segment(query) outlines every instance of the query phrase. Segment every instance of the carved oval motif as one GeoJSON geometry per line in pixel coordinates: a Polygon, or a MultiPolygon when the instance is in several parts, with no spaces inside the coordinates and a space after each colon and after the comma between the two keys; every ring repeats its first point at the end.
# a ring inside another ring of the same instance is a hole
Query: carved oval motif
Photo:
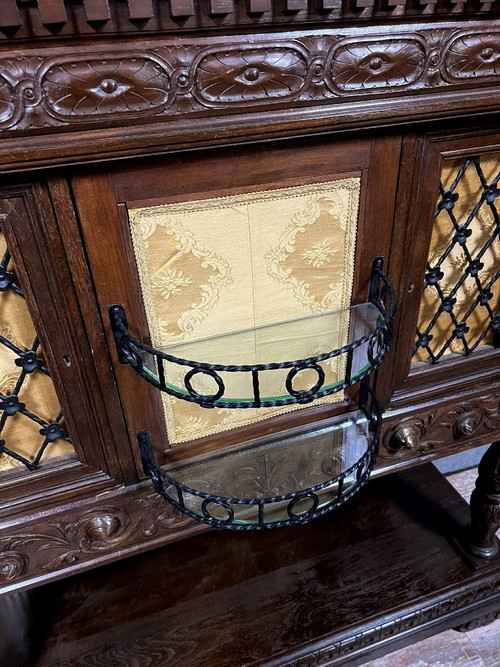
{"type": "Polygon", "coordinates": [[[444,55],[445,75],[450,80],[459,80],[484,77],[498,77],[500,73],[500,32],[495,33],[464,35],[452,41],[444,55]]]}
{"type": "Polygon", "coordinates": [[[205,55],[200,59],[195,70],[195,94],[202,103],[213,105],[243,104],[287,99],[297,94],[304,86],[307,73],[307,62],[305,57],[299,50],[289,47],[277,47],[261,47],[243,50],[238,49],[212,52],[205,55]]]}
{"type": "Polygon", "coordinates": [[[53,63],[45,72],[41,83],[45,105],[52,111],[68,120],[85,120],[89,117],[143,113],[149,111],[157,111],[168,102],[171,88],[170,77],[164,68],[153,58],[142,57],[110,58],[53,63]]]}
{"type": "Polygon", "coordinates": [[[350,93],[378,92],[382,89],[407,87],[415,82],[423,74],[425,67],[426,55],[424,47],[419,41],[412,39],[387,40],[376,41],[362,41],[345,43],[337,48],[332,54],[328,64],[329,76],[329,82],[332,87],[343,94],[350,93]]]}

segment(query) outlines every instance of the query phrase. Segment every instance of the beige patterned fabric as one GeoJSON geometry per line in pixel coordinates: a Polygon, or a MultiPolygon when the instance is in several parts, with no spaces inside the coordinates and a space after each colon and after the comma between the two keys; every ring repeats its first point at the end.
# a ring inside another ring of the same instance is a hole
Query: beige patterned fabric
{"type": "MultiPolygon", "coordinates": [[[[23,351],[30,349],[36,336],[34,328],[25,300],[9,289],[0,293],[0,334],[6,338],[23,351]]],[[[52,380],[43,373],[36,370],[26,376],[19,394],[19,400],[26,405],[27,409],[49,423],[56,419],[61,410],[54,388],[52,380]]],[[[32,461],[45,439],[39,432],[41,426],[19,412],[7,418],[1,434],[7,448],[32,461]]],[[[22,369],[15,364],[17,354],[0,343],[0,395],[10,396],[14,390],[22,369]]],[[[73,452],[73,447],[64,440],[56,440],[47,447],[43,459],[65,455],[73,452]]],[[[23,464],[5,454],[0,454],[0,472],[23,464]]],[[[0,233],[0,256],[4,255],[6,248],[5,237],[0,233]]],[[[13,270],[11,265],[8,270],[13,270]]]]}
{"type": "MultiPolygon", "coordinates": [[[[302,335],[289,340],[284,329],[254,333],[253,328],[349,306],[351,298],[360,178],[351,178],[330,182],[135,209],[129,212],[130,225],[153,347],[190,343],[189,358],[216,363],[233,364],[267,362],[302,358],[326,351],[321,345],[326,334],[328,350],[346,344],[348,332],[348,314],[342,317],[326,331],[307,337],[305,323],[302,335]],[[232,332],[242,332],[237,336],[216,337],[232,332]]],[[[239,410],[218,408],[211,410],[163,395],[169,442],[174,444],[249,424],[288,411],[284,407],[239,410]]],[[[228,396],[252,396],[249,387],[238,384],[233,375],[233,385],[228,388],[228,396]]],[[[327,384],[341,378],[342,369],[337,360],[328,363],[327,384]]],[[[204,393],[215,393],[212,379],[198,376],[195,390],[204,393]]],[[[283,374],[275,386],[264,386],[262,395],[286,394],[283,374]]],[[[318,379],[305,371],[293,387],[310,386],[318,379]]],[[[340,401],[342,396],[332,395],[321,402],[340,401]]],[[[184,372],[180,369],[178,377],[171,380],[182,383],[184,372]]],[[[179,355],[181,347],[172,353],[179,355]]]]}
{"type": "MultiPolygon", "coordinates": [[[[459,195],[453,209],[458,224],[463,224],[480,200],[483,189],[474,165],[470,164],[454,192],[459,195]]],[[[473,259],[494,232],[495,223],[491,209],[487,204],[483,202],[470,226],[472,233],[467,240],[467,247],[473,259]]],[[[455,232],[447,212],[442,210],[435,220],[431,241],[428,263],[432,268],[450,244],[455,232]]],[[[439,282],[444,295],[448,295],[462,275],[467,265],[467,260],[464,250],[458,243],[454,247],[441,266],[444,276],[439,282]]],[[[453,311],[459,323],[478,295],[477,285],[473,277],[469,275],[457,292],[453,311]]],[[[500,268],[500,242],[498,237],[480,260],[484,265],[477,276],[484,286],[500,268]]],[[[439,307],[440,301],[435,288],[428,288],[424,291],[420,307],[418,327],[421,332],[425,330],[439,307]]],[[[433,338],[429,345],[433,352],[441,348],[456,327],[448,314],[442,313],[431,331],[433,338]]],[[[470,344],[477,340],[489,320],[485,307],[478,306],[466,321],[469,329],[464,339],[470,344]]],[[[450,188],[464,163],[464,158],[444,161],[441,181],[445,190],[450,188]]],[[[500,153],[481,156],[480,164],[487,182],[491,183],[500,171],[500,153]]],[[[492,285],[493,296],[489,302],[493,312],[500,312],[500,280],[492,285]]],[[[464,354],[464,346],[460,340],[455,339],[444,354],[456,353],[464,354]]],[[[429,357],[425,349],[420,348],[415,352],[414,361],[429,361],[429,357]]],[[[491,344],[491,332],[480,344],[491,344]]]]}

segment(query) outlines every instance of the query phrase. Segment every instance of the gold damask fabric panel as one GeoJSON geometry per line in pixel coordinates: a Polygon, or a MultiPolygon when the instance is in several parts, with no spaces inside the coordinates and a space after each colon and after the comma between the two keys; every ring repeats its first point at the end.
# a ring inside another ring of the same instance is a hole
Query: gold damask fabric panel
{"type": "MultiPolygon", "coordinates": [[[[492,210],[486,201],[481,202],[484,186],[472,161],[466,169],[454,190],[452,213],[459,225],[463,225],[477,207],[473,220],[465,232],[467,236],[465,245],[455,242],[450,252],[446,255],[447,250],[457,233],[445,208],[441,209],[435,219],[428,258],[428,267],[434,267],[442,256],[447,255],[439,267],[443,275],[439,280],[438,286],[445,299],[468,269],[470,262],[467,254],[474,259],[494,233],[496,224],[492,210]]],[[[470,272],[453,297],[457,302],[452,304],[454,318],[460,323],[479,294],[477,282],[470,272]]],[[[448,311],[443,311],[429,332],[432,337],[428,344],[433,354],[439,354],[457,326],[448,311]]],[[[424,290],[420,306],[418,325],[419,332],[425,332],[432,323],[442,302],[437,289],[429,287],[424,290]]],[[[500,241],[497,237],[480,259],[477,277],[483,286],[488,284],[500,267],[500,241]]],[[[486,328],[490,319],[486,308],[479,304],[467,318],[464,340],[472,347],[486,328]]],[[[490,184],[498,177],[500,170],[500,153],[481,155],[479,163],[486,183],[490,184]]],[[[464,158],[444,161],[441,180],[444,192],[452,188],[455,180],[464,166],[464,158]]],[[[498,313],[500,309],[500,280],[491,284],[491,296],[488,302],[493,312],[498,313]]],[[[464,346],[459,336],[449,344],[442,356],[455,353],[464,354],[464,346]]],[[[429,355],[425,348],[417,346],[413,361],[429,361],[429,355]]],[[[479,345],[489,345],[492,341],[491,330],[479,345]]]]}
{"type": "MultiPolygon", "coordinates": [[[[191,343],[190,353],[196,355],[195,342],[213,337],[212,353],[222,364],[264,362],[255,356],[254,328],[349,306],[352,289],[360,178],[349,178],[328,182],[129,210],[130,226],[152,343],[157,348],[180,343],[191,343]],[[243,332],[236,337],[216,338],[232,332],[243,332]]],[[[169,442],[174,444],[253,423],[297,408],[267,408],[238,410],[217,408],[210,410],[163,394],[169,442]]],[[[269,353],[274,354],[273,346],[278,345],[290,359],[319,354],[317,336],[304,354],[304,340],[266,341],[269,353]]],[[[335,331],[329,333],[329,346],[339,347],[346,343],[348,335],[348,315],[344,315],[335,331]]],[[[327,384],[342,377],[342,363],[332,359],[327,370],[327,384]]],[[[210,377],[204,379],[210,385],[204,389],[198,376],[195,389],[203,393],[213,393],[210,377]]],[[[318,401],[324,403],[342,400],[342,396],[335,395],[318,401]]],[[[265,391],[287,393],[278,387],[266,387],[265,391]]],[[[235,396],[245,388],[235,386],[232,391],[235,396]]],[[[303,383],[309,381],[304,371],[303,383]]]]}
{"type": "MultiPolygon", "coordinates": [[[[30,413],[46,424],[53,424],[57,419],[61,411],[51,378],[37,368],[28,372],[21,378],[23,370],[17,363],[19,356],[15,349],[26,352],[32,348],[36,333],[24,298],[7,286],[0,291],[0,334],[8,343],[0,341],[0,445],[31,462],[35,459],[48,434],[40,433],[45,425],[32,419],[21,411],[15,411],[19,403],[30,413]]],[[[57,438],[48,445],[43,454],[43,459],[57,457],[73,453],[73,446],[63,438],[57,438]]],[[[24,465],[3,451],[0,455],[0,471],[24,465]]],[[[0,233],[0,257],[4,257],[7,249],[4,235],[0,233]]],[[[36,355],[43,362],[43,356],[38,348],[36,355]]],[[[11,261],[7,267],[10,272],[14,272],[11,261]]]]}

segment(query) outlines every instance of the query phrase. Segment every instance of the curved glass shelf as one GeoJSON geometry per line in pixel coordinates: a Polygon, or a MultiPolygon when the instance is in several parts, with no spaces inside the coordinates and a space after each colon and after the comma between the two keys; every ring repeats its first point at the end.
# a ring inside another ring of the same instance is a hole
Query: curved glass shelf
{"type": "Polygon", "coordinates": [[[386,356],[391,343],[395,303],[394,289],[382,271],[383,258],[376,258],[373,267],[368,303],[305,318],[157,349],[151,347],[133,337],[129,331],[123,306],[114,305],[108,310],[120,362],[131,366],[135,373],[163,392],[206,408],[252,408],[310,402],[359,383],[358,410],[332,418],[328,426],[323,428],[307,426],[288,435],[265,438],[184,461],[168,468],[160,468],[154,459],[149,435],[145,430],[138,434],[138,443],[145,472],[152,480],[157,492],[178,509],[196,520],[216,528],[239,530],[256,530],[305,523],[342,505],[366,483],[377,458],[382,416],[375,394],[369,383],[370,376],[386,356]]]}
{"type": "Polygon", "coordinates": [[[135,373],[160,390],[180,399],[196,403],[203,407],[242,408],[271,407],[310,402],[347,388],[364,379],[379,366],[390,346],[395,305],[394,291],[387,278],[376,266],[373,271],[369,303],[289,321],[155,349],[133,337],[129,331],[124,308],[117,304],[110,307],[109,314],[120,362],[131,366],[135,373]]]}
{"type": "Polygon", "coordinates": [[[231,451],[225,450],[186,461],[166,469],[160,468],[154,460],[148,434],[143,432],[137,436],[146,473],[151,477],[156,489],[167,501],[196,520],[217,528],[239,530],[257,530],[307,522],[340,506],[365,485],[376,460],[381,422],[381,413],[372,393],[370,410],[363,408],[334,418],[327,427],[311,431],[311,427],[305,427],[291,436],[261,442],[231,451]]]}

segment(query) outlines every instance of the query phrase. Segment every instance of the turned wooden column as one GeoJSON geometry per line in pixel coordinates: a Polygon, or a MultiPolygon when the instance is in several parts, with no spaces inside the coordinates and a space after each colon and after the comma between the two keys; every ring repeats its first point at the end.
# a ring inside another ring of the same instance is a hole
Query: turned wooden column
{"type": "Polygon", "coordinates": [[[472,494],[470,503],[472,520],[471,525],[471,530],[467,546],[470,551],[476,556],[484,558],[491,558],[497,555],[500,550],[500,543],[495,534],[500,526],[500,440],[491,445],[483,457],[479,465],[478,476],[475,489],[472,494]]]}

